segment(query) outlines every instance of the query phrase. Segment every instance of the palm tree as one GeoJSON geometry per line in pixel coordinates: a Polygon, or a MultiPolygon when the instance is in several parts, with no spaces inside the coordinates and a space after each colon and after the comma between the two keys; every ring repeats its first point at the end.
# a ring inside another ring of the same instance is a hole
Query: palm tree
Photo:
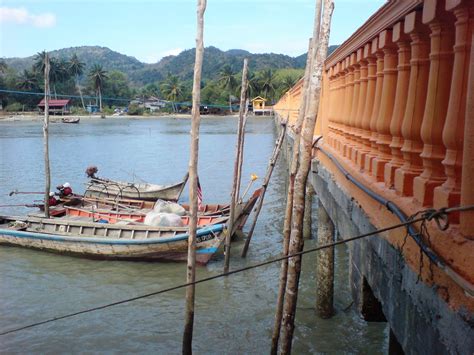
{"type": "Polygon", "coordinates": [[[282,93],[286,92],[287,91],[293,87],[296,83],[298,79],[296,77],[289,75],[285,75],[281,80],[279,84],[279,88],[282,93]]]}
{"type": "MultiPolygon", "coordinates": [[[[58,59],[50,57],[50,83],[53,88],[55,98],[57,98],[56,88],[56,84],[68,80],[70,76],[68,69],[68,65],[66,59],[58,59]]],[[[43,50],[42,52],[38,52],[34,58],[33,70],[40,75],[44,74],[45,66],[45,60],[47,52],[43,50]]]]}
{"type": "Polygon", "coordinates": [[[264,96],[264,98],[268,98],[269,93],[270,94],[274,94],[275,90],[276,79],[274,74],[272,70],[268,69],[261,71],[259,77],[259,81],[260,87],[263,92],[264,96]]]}
{"type": "Polygon", "coordinates": [[[70,73],[75,79],[75,84],[79,91],[83,108],[85,111],[85,106],[82,93],[81,87],[79,84],[79,78],[83,75],[85,67],[85,63],[80,61],[75,52],[69,61],[69,65],[68,68],[70,73]]]}
{"type": "Polygon", "coordinates": [[[17,81],[17,85],[19,89],[21,89],[29,91],[34,90],[38,88],[38,80],[36,74],[25,69],[20,75],[17,81]]]}
{"type": "MultiPolygon", "coordinates": [[[[248,76],[247,78],[248,82],[247,97],[251,98],[252,97],[256,96],[256,95],[260,90],[258,77],[256,76],[254,72],[248,72],[248,76]]],[[[241,89],[241,82],[239,82],[236,89],[236,92],[240,93],[241,89]]]]}
{"type": "Polygon", "coordinates": [[[34,59],[33,70],[38,73],[44,73],[46,56],[47,52],[43,50],[42,52],[38,52],[35,56],[34,59]]]}
{"type": "Polygon", "coordinates": [[[97,95],[98,93],[99,101],[99,108],[101,112],[102,110],[102,98],[101,93],[106,79],[108,79],[107,73],[108,72],[104,70],[102,66],[98,64],[94,64],[93,68],[91,69],[89,73],[89,77],[92,81],[97,95]]]}
{"type": "Polygon", "coordinates": [[[229,109],[232,114],[232,112],[231,97],[238,84],[233,71],[230,65],[226,64],[220,71],[218,80],[224,89],[226,89],[229,93],[229,109]]]}
{"type": "Polygon", "coordinates": [[[176,111],[175,103],[182,94],[184,89],[182,84],[178,76],[170,74],[169,73],[166,79],[161,85],[161,91],[166,99],[172,101],[173,111],[176,111]]]}

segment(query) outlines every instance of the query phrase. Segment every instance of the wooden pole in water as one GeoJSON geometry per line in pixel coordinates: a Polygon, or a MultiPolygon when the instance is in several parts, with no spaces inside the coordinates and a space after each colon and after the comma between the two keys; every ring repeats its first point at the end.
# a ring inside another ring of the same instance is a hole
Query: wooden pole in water
{"type": "MultiPolygon", "coordinates": [[[[324,9],[319,40],[318,49],[312,66],[311,77],[308,92],[309,96],[308,103],[308,108],[306,112],[304,128],[302,134],[302,151],[300,157],[300,165],[296,174],[295,181],[290,239],[289,254],[300,252],[303,246],[302,230],[307,176],[310,169],[312,154],[312,146],[316,121],[320,98],[322,76],[324,63],[327,53],[331,19],[334,5],[332,0],[324,0],[324,9]]],[[[296,312],[299,280],[301,268],[301,256],[297,256],[289,259],[288,264],[288,272],[282,320],[282,326],[283,330],[282,334],[281,351],[285,354],[291,353],[292,340],[294,331],[294,323],[296,312]]],[[[319,20],[316,19],[315,26],[319,24],[319,20]]]]}
{"type": "MultiPolygon", "coordinates": [[[[298,165],[301,131],[303,124],[307,98],[307,89],[309,84],[309,80],[315,48],[315,42],[312,37],[309,42],[307,58],[301,98],[297,121],[293,127],[294,137],[289,178],[289,182],[283,232],[283,255],[288,255],[292,214],[295,177],[298,165]]],[[[286,259],[281,262],[280,275],[280,279],[274,325],[272,336],[271,354],[277,354],[283,308],[284,296],[286,288],[288,260],[286,259]]],[[[317,10],[316,18],[320,18],[320,6],[317,10]],[[318,15],[319,8],[319,17],[318,15]]]]}
{"type": "Polygon", "coordinates": [[[313,197],[315,193],[314,189],[311,183],[307,182],[306,186],[305,207],[304,211],[303,228],[303,238],[306,239],[311,239],[312,235],[312,207],[313,197]]]}
{"type": "MultiPolygon", "coordinates": [[[[236,192],[236,202],[239,203],[240,199],[240,191],[241,183],[242,169],[244,152],[245,132],[246,124],[248,116],[248,113],[249,99],[247,96],[245,102],[245,107],[243,115],[242,132],[243,130],[242,138],[240,142],[239,153],[239,164],[238,169],[237,186],[239,187],[236,192]]],[[[247,83],[247,90],[246,95],[248,95],[248,74],[246,79],[247,83]]],[[[241,104],[242,106],[242,101],[241,104]]],[[[240,115],[240,110],[239,113],[240,115]]]]}
{"type": "MultiPolygon", "coordinates": [[[[199,142],[200,114],[200,92],[202,65],[204,47],[203,39],[204,14],[206,7],[206,0],[197,0],[197,24],[196,47],[192,97],[193,101],[192,110],[191,138],[189,168],[190,221],[189,226],[187,273],[187,283],[191,283],[195,281],[196,243],[197,217],[198,210],[197,191],[197,174],[199,142]]],[[[186,304],[185,323],[183,336],[182,351],[183,354],[192,354],[192,346],[194,315],[195,285],[191,285],[186,288],[186,304]]]]}
{"type": "Polygon", "coordinates": [[[231,242],[234,226],[235,212],[237,201],[237,196],[240,189],[240,177],[243,154],[241,154],[243,147],[244,128],[245,114],[247,110],[245,107],[248,82],[247,75],[248,77],[248,60],[247,57],[244,61],[242,77],[241,94],[239,115],[238,130],[236,149],[236,156],[234,166],[234,174],[233,185],[231,195],[231,199],[229,223],[225,243],[225,255],[224,272],[229,272],[231,242]]]}
{"type": "Polygon", "coordinates": [[[277,139],[267,170],[267,172],[262,185],[263,190],[257,205],[253,221],[243,248],[241,256],[246,257],[247,252],[257,221],[259,215],[262,208],[265,194],[274,169],[274,167],[278,158],[285,135],[286,131],[287,122],[283,122],[279,138],[277,139]]]}
{"type": "MultiPolygon", "coordinates": [[[[316,311],[319,316],[326,319],[331,317],[334,313],[333,305],[334,283],[334,247],[330,247],[319,251],[317,255],[317,262],[316,273],[317,277],[316,300],[316,311]]],[[[318,211],[318,231],[317,229],[318,246],[330,244],[334,242],[333,238],[334,234],[334,226],[326,210],[319,200],[318,211]]]]}
{"type": "Polygon", "coordinates": [[[47,52],[45,55],[44,80],[44,91],[45,109],[43,126],[44,150],[45,176],[44,209],[45,217],[50,219],[49,206],[49,197],[51,181],[50,174],[49,147],[49,101],[50,91],[49,80],[50,66],[49,55],[47,52]]]}

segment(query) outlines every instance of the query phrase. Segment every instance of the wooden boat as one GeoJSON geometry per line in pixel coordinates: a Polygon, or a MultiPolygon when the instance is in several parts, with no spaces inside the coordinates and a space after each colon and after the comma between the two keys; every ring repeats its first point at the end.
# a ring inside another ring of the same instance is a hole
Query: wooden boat
{"type": "MultiPolygon", "coordinates": [[[[88,209],[69,206],[65,206],[66,212],[66,216],[71,217],[83,217],[90,220],[101,220],[106,221],[109,223],[117,223],[123,221],[130,221],[143,223],[147,214],[146,211],[140,210],[123,211],[123,210],[116,211],[105,209],[88,209]]],[[[228,216],[208,216],[200,215],[198,218],[198,226],[202,226],[219,223],[224,223],[228,220],[228,216]]],[[[189,225],[190,216],[182,216],[181,219],[184,225],[189,225]]]]}
{"type": "MultiPolygon", "coordinates": [[[[154,203],[147,201],[125,200],[116,200],[96,198],[84,198],[81,203],[79,199],[72,199],[64,204],[63,208],[66,215],[84,217],[88,219],[103,219],[111,223],[116,223],[122,220],[138,222],[143,222],[146,215],[153,207],[154,203]],[[82,204],[78,207],[78,201],[82,204]]],[[[198,217],[198,226],[223,222],[223,216],[228,216],[230,211],[230,205],[216,204],[210,205],[202,205],[198,217]]],[[[237,205],[235,214],[234,231],[242,230],[252,210],[263,190],[262,188],[256,190],[248,200],[237,205]]],[[[189,218],[185,215],[182,220],[186,226],[189,222],[189,218]]],[[[182,204],[185,210],[189,211],[189,205],[182,204]]]]}
{"type": "Polygon", "coordinates": [[[159,199],[173,201],[177,201],[179,198],[183,190],[188,178],[188,174],[186,174],[182,182],[166,185],[160,185],[145,183],[131,183],[99,178],[91,178],[84,195],[86,197],[90,197],[92,196],[101,198],[102,197],[136,199],[151,201],[155,201],[159,199]]]}
{"type": "MultiPolygon", "coordinates": [[[[188,239],[188,227],[165,228],[140,225],[128,225],[95,223],[69,219],[53,219],[29,217],[24,218],[6,217],[0,217],[0,244],[6,244],[83,257],[99,259],[183,261],[187,259],[188,239]]],[[[196,261],[201,264],[206,264],[221,245],[224,239],[225,224],[217,224],[198,229],[196,245],[196,261]]]]}
{"type": "Polygon", "coordinates": [[[63,118],[61,119],[62,123],[69,123],[76,124],[80,122],[80,118],[63,118]]]}

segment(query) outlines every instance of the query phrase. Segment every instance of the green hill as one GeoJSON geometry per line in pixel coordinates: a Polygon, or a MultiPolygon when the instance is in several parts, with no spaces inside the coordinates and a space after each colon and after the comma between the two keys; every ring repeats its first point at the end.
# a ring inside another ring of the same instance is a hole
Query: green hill
{"type": "MultiPolygon", "coordinates": [[[[117,70],[126,74],[132,85],[137,87],[163,80],[170,73],[176,75],[183,80],[191,80],[193,76],[195,49],[185,50],[178,55],[165,57],[155,64],[149,64],[143,63],[133,57],[124,55],[105,47],[93,46],[82,46],[62,49],[50,52],[52,57],[69,58],[75,53],[86,65],[86,71],[94,64],[100,64],[108,71],[117,70]]],[[[249,66],[251,71],[258,71],[264,69],[300,69],[305,67],[306,53],[295,58],[286,55],[273,53],[253,54],[244,50],[234,49],[224,51],[211,46],[206,48],[204,52],[203,71],[202,76],[204,81],[216,79],[219,72],[224,65],[229,64],[235,72],[240,72],[245,57],[249,58],[249,66]]],[[[26,58],[4,58],[6,64],[17,72],[31,68],[34,61],[34,55],[26,58]]]]}

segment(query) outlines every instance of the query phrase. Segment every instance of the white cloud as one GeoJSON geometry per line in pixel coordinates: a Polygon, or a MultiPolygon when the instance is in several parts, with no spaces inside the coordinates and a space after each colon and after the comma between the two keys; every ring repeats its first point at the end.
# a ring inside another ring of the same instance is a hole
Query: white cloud
{"type": "Polygon", "coordinates": [[[24,8],[0,7],[0,23],[9,23],[31,25],[37,27],[43,28],[52,27],[56,24],[56,16],[51,13],[31,14],[24,8]]]}
{"type": "Polygon", "coordinates": [[[171,55],[177,55],[183,51],[183,49],[181,48],[176,48],[168,50],[158,53],[152,53],[148,54],[138,59],[140,59],[146,63],[156,63],[161,59],[164,57],[171,55]]]}

